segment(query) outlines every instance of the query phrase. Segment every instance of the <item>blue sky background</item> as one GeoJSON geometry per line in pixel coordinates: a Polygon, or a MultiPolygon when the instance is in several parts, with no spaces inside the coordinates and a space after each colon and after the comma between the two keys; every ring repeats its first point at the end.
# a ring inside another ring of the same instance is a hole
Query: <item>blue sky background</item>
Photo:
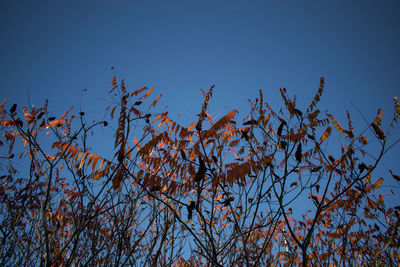
{"type": "MultiPolygon", "coordinates": [[[[373,119],[380,106],[388,119],[393,113],[392,96],[399,96],[400,72],[400,1],[205,1],[104,1],[21,1],[1,0],[0,5],[0,86],[1,98],[7,98],[10,104],[28,105],[28,96],[32,104],[42,105],[45,98],[49,99],[50,108],[60,115],[73,104],[75,113],[81,110],[93,118],[102,119],[105,107],[109,105],[107,93],[113,75],[125,79],[128,88],[154,87],[156,94],[163,93],[161,107],[168,106],[171,117],[188,126],[200,109],[202,99],[199,88],[208,89],[212,84],[216,85],[210,111],[211,115],[223,114],[237,107],[240,112],[239,119],[248,113],[248,98],[254,99],[262,88],[266,100],[275,108],[282,107],[278,88],[286,87],[290,95],[297,94],[301,108],[309,104],[319,85],[320,76],[326,77],[326,87],[320,106],[322,110],[327,109],[345,124],[345,108],[350,110],[359,126],[366,127],[355,107],[361,110],[370,123],[373,119]]],[[[385,164],[396,173],[400,173],[397,148],[387,155],[385,164]]]]}

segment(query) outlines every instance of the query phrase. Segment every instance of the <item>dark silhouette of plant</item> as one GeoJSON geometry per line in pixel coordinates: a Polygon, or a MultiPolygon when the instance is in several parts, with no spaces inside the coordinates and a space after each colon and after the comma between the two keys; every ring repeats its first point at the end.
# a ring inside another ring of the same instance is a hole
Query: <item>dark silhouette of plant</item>
{"type": "MultiPolygon", "coordinates": [[[[290,98],[285,89],[280,89],[285,110],[277,113],[264,100],[262,90],[251,104],[250,111],[242,123],[237,119],[238,111],[233,110],[217,120],[207,113],[214,87],[202,92],[204,100],[197,120],[188,127],[182,126],[163,113],[153,111],[160,97],[150,99],[153,90],[146,87],[129,93],[123,81],[118,84],[114,76],[110,94],[119,101],[107,108],[112,123],[104,121],[88,123],[82,111],[76,120],[69,110],[58,119],[49,112],[46,101],[43,107],[23,107],[21,113],[15,103],[8,111],[4,102],[0,105],[3,154],[1,158],[0,197],[0,265],[34,265],[59,266],[82,265],[144,265],[181,266],[204,265],[222,266],[313,265],[400,265],[399,248],[399,206],[388,206],[386,199],[392,192],[382,189],[384,178],[375,178],[374,173],[384,154],[393,147],[388,141],[400,113],[399,101],[394,97],[394,114],[388,128],[382,125],[382,110],[378,110],[376,118],[363,130],[354,129],[349,111],[345,128],[332,114],[322,112],[317,106],[324,89],[324,78],[309,106],[304,109],[296,105],[296,97],[290,98]],[[114,130],[114,157],[97,147],[87,147],[92,133],[102,127],[114,130]],[[372,157],[367,150],[371,145],[375,153],[372,157]],[[367,137],[378,140],[372,146],[367,137]],[[80,125],[72,127],[72,120],[80,125]]],[[[389,170],[394,182],[400,181],[399,175],[389,170]]]]}

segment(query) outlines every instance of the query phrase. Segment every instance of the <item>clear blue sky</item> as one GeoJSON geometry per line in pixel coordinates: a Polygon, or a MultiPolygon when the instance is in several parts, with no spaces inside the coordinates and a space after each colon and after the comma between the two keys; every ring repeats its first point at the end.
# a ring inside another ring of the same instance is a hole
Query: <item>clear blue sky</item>
{"type": "MultiPolygon", "coordinates": [[[[345,108],[349,108],[356,118],[358,114],[353,105],[359,108],[372,121],[379,106],[387,117],[392,116],[392,96],[399,95],[400,75],[400,1],[224,1],[220,0],[208,1],[127,1],[27,1],[1,0],[0,5],[0,28],[1,32],[0,53],[0,82],[1,98],[8,98],[10,103],[28,104],[28,95],[31,102],[40,105],[48,98],[52,109],[60,114],[73,104],[77,113],[80,108],[88,114],[101,119],[102,111],[108,105],[106,101],[111,79],[115,73],[109,69],[114,65],[117,78],[125,78],[128,88],[136,89],[145,86],[154,87],[156,93],[163,93],[162,106],[167,105],[172,117],[187,123],[193,120],[200,109],[201,95],[199,88],[208,89],[212,83],[216,85],[211,114],[215,114],[239,107],[241,117],[248,111],[247,99],[257,97],[260,87],[270,104],[277,108],[281,107],[278,88],[286,87],[291,95],[296,94],[299,98],[300,104],[307,105],[318,87],[320,75],[326,77],[326,88],[320,108],[329,109],[341,121],[345,121],[345,108]]],[[[398,158],[391,157],[391,169],[400,174],[398,158]]]]}

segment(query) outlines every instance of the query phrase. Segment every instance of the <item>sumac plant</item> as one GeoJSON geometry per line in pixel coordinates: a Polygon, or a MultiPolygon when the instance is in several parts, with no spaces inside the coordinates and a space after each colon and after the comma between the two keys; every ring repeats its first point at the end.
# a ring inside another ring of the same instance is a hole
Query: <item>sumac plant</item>
{"type": "Polygon", "coordinates": [[[110,94],[115,103],[106,109],[110,117],[109,121],[88,122],[83,111],[73,116],[71,109],[60,116],[49,112],[47,100],[43,106],[19,107],[14,103],[10,108],[4,99],[0,107],[1,154],[0,199],[0,266],[7,266],[261,266],[357,266],[396,266],[400,264],[399,209],[396,192],[382,184],[398,185],[400,178],[395,170],[387,169],[386,181],[375,172],[386,152],[395,146],[399,140],[390,140],[400,113],[399,101],[394,96],[394,113],[389,120],[383,121],[382,109],[361,130],[354,128],[350,114],[340,120],[317,107],[324,88],[324,78],[320,80],[319,88],[308,106],[301,108],[285,89],[280,89],[283,107],[278,113],[265,101],[262,91],[250,105],[250,111],[240,119],[237,109],[213,119],[208,110],[214,88],[202,92],[204,100],[198,115],[190,125],[184,126],[171,119],[168,114],[154,111],[159,98],[152,95],[153,90],[146,87],[131,92],[113,77],[110,94]],[[100,144],[91,142],[94,133],[108,130],[115,133],[100,144]],[[105,151],[103,145],[109,141],[115,151],[105,151]]]}

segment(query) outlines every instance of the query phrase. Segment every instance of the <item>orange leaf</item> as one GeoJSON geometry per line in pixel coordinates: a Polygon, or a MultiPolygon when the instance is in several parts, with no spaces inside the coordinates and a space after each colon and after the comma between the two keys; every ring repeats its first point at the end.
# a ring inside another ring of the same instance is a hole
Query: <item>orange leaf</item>
{"type": "Polygon", "coordinates": [[[138,147],[139,151],[141,147],[138,141],[135,137],[133,137],[133,141],[134,141],[136,147],[138,147]]]}
{"type": "Polygon", "coordinates": [[[111,118],[113,118],[114,113],[117,106],[116,106],[112,108],[112,110],[110,114],[111,118]]]}
{"type": "Polygon", "coordinates": [[[142,92],[143,91],[147,89],[148,89],[148,87],[144,87],[142,88],[137,90],[133,92],[132,92],[130,96],[136,95],[135,96],[142,92]]]}
{"type": "Polygon", "coordinates": [[[64,144],[62,148],[63,153],[65,153],[66,150],[69,146],[69,144],[64,144]]]}
{"type": "Polygon", "coordinates": [[[61,119],[59,120],[57,120],[49,122],[45,127],[46,129],[50,127],[54,127],[52,126],[58,127],[62,126],[65,121],[61,119]]]}
{"type": "Polygon", "coordinates": [[[383,178],[381,178],[383,177],[379,178],[377,182],[374,184],[370,186],[375,189],[375,190],[381,187],[381,186],[383,182],[383,178]]]}
{"type": "Polygon", "coordinates": [[[95,167],[96,164],[100,157],[97,155],[96,154],[93,160],[92,167],[92,173],[94,171],[95,167]]]}
{"type": "Polygon", "coordinates": [[[8,99],[4,99],[4,100],[0,106],[0,110],[2,110],[2,109],[5,104],[7,100],[8,99]]]}
{"type": "Polygon", "coordinates": [[[86,168],[87,170],[87,168],[90,164],[92,161],[95,155],[94,154],[90,154],[89,157],[86,168]]]}
{"type": "Polygon", "coordinates": [[[93,180],[97,180],[103,176],[104,176],[105,172],[104,174],[104,171],[99,171],[101,172],[96,173],[93,178],[93,180]]]}
{"type": "Polygon", "coordinates": [[[337,121],[331,114],[327,114],[327,116],[331,119],[334,124],[334,126],[339,133],[342,133],[343,132],[343,128],[342,127],[337,121]]]}
{"type": "Polygon", "coordinates": [[[98,170],[102,169],[103,165],[105,161],[105,159],[102,159],[102,160],[98,168],[98,170]]]}
{"type": "Polygon", "coordinates": [[[60,118],[60,120],[63,120],[68,113],[69,113],[72,108],[72,107],[68,109],[60,118]]]}
{"type": "Polygon", "coordinates": [[[70,156],[68,157],[72,159],[76,155],[79,150],[80,149],[71,146],[70,148],[71,152],[70,156]]]}
{"type": "Polygon", "coordinates": [[[328,126],[324,133],[320,138],[320,141],[321,143],[325,140],[330,136],[331,130],[332,129],[331,126],[328,126]]]}
{"type": "Polygon", "coordinates": [[[376,123],[377,125],[381,125],[382,115],[382,111],[380,107],[377,112],[377,114],[376,118],[375,118],[373,123],[376,123]]]}
{"type": "Polygon", "coordinates": [[[52,149],[53,148],[55,147],[60,148],[60,146],[64,143],[60,141],[56,141],[58,142],[54,142],[52,145],[52,149]]]}

